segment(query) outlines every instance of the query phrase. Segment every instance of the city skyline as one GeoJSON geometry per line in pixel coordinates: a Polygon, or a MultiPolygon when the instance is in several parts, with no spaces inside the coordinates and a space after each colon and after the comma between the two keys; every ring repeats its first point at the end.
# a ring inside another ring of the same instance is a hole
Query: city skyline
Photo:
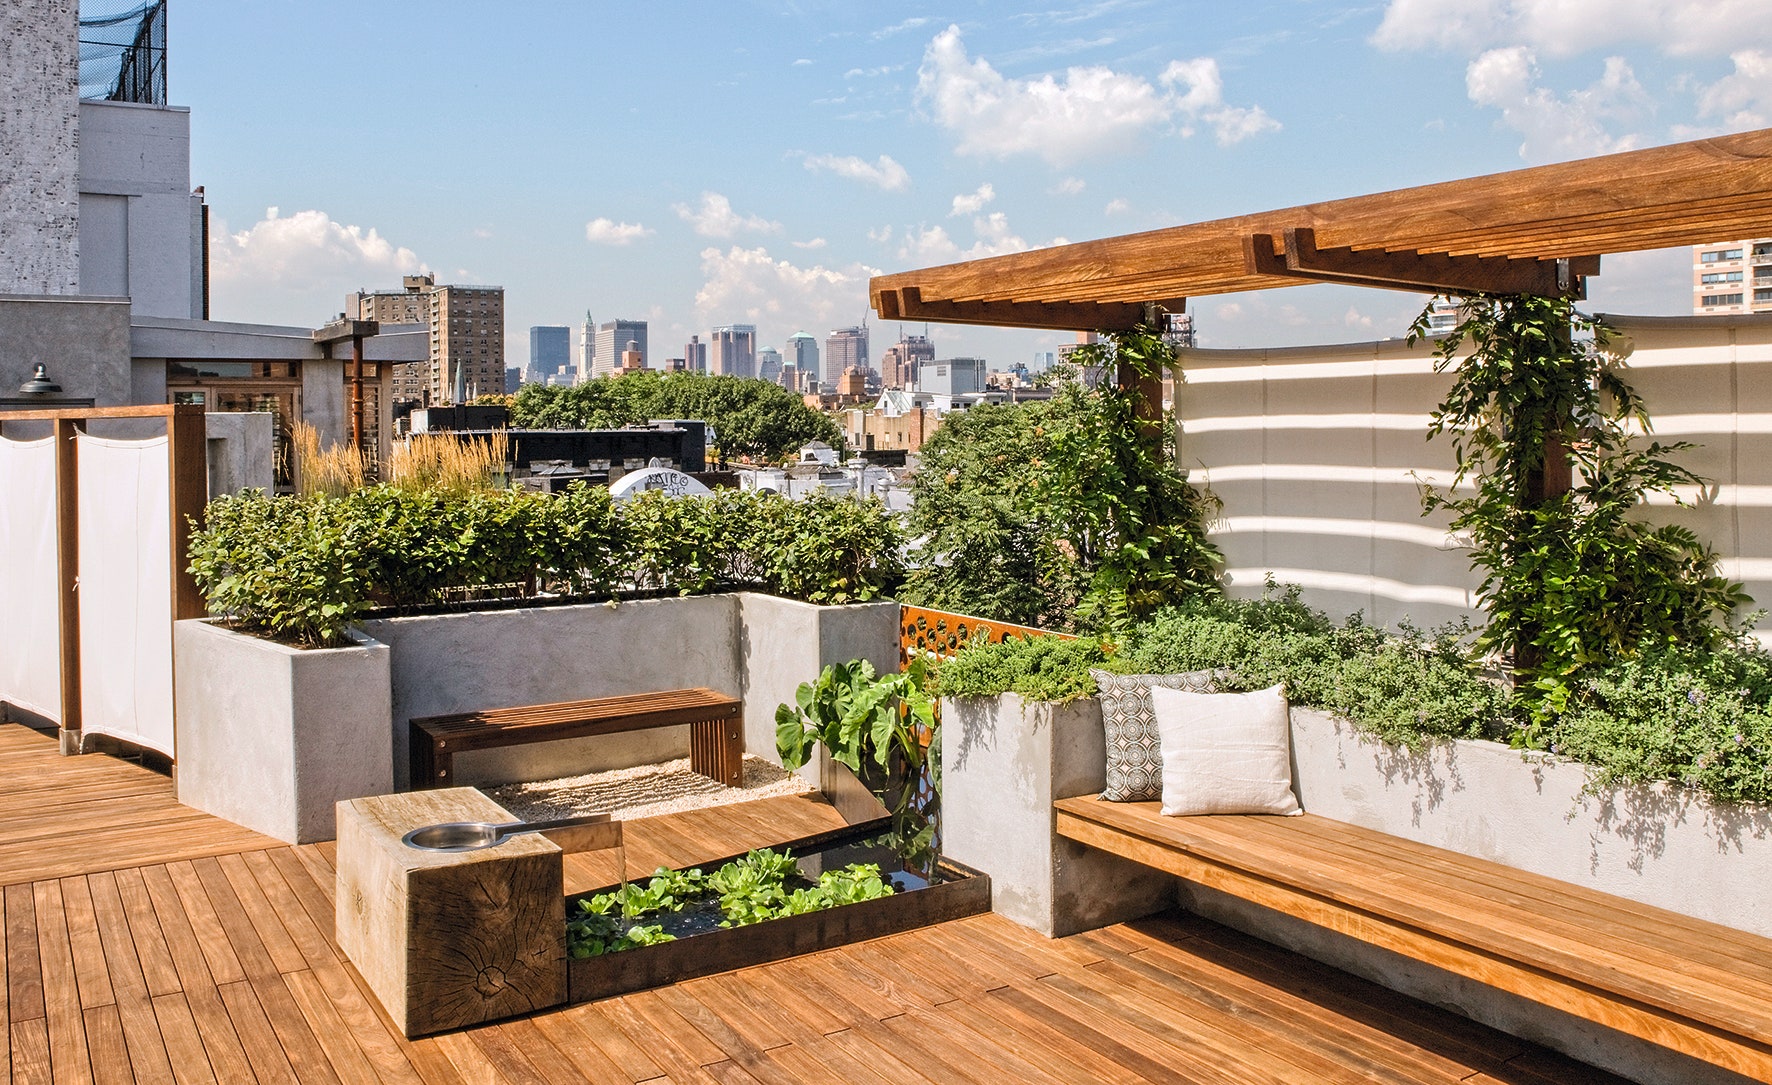
{"type": "MultiPolygon", "coordinates": [[[[171,16],[171,101],[193,109],[193,177],[211,204],[216,318],[318,325],[351,289],[388,289],[409,273],[507,288],[512,364],[525,365],[524,327],[569,324],[585,309],[647,320],[661,343],[679,344],[722,324],[756,324],[761,347],[862,322],[868,275],[1502,170],[1772,124],[1772,7],[1728,2],[1696,7],[1655,0],[1594,4],[1544,0],[1397,0],[1356,10],[1280,0],[1202,8],[1113,0],[1047,12],[994,3],[883,15],[843,5],[530,5],[496,20],[475,4],[436,3],[417,21],[395,6],[315,3],[285,8],[180,0],[171,16]],[[362,34],[372,58],[339,81],[264,63],[254,42],[325,56],[340,25],[362,34]],[[351,169],[337,168],[338,117],[375,115],[371,103],[429,99],[357,142],[351,169]],[[623,43],[592,66],[577,45],[593,38],[623,43]]],[[[1201,347],[1283,345],[1401,336],[1421,298],[1356,288],[1317,286],[1191,303],[1201,347]]],[[[1590,292],[1593,312],[1689,312],[1691,252],[1686,250],[1608,257],[1590,292]]],[[[1057,349],[1066,334],[933,326],[939,352],[1011,365],[1057,349]]],[[[870,318],[876,338],[898,333],[870,318]]]]}

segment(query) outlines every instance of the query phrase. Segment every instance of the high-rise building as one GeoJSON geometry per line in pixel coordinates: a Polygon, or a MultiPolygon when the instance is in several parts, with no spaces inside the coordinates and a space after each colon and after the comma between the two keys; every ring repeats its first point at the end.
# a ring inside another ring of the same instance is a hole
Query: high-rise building
{"type": "Polygon", "coordinates": [[[595,335],[596,327],[591,312],[587,310],[580,331],[579,351],[574,383],[578,383],[590,378],[590,370],[595,351],[595,335]]]}
{"type": "Polygon", "coordinates": [[[783,357],[781,353],[773,348],[761,348],[756,354],[757,377],[761,380],[772,383],[779,383],[783,367],[783,357]]]}
{"type": "Polygon", "coordinates": [[[863,326],[833,329],[826,339],[823,366],[823,387],[835,388],[844,372],[852,366],[865,372],[869,369],[868,336],[867,329],[863,326]]]}
{"type": "Polygon", "coordinates": [[[570,342],[570,329],[565,326],[532,326],[529,331],[530,344],[529,372],[531,381],[544,382],[548,375],[558,373],[562,367],[571,365],[570,342]]]}
{"type": "Polygon", "coordinates": [[[504,288],[492,286],[437,285],[433,275],[403,276],[401,291],[356,292],[346,298],[346,312],[355,318],[390,323],[429,323],[431,338],[428,362],[396,367],[393,399],[440,405],[456,402],[458,392],[468,400],[479,394],[500,392],[505,384],[504,288]]]}
{"type": "Polygon", "coordinates": [[[704,373],[708,371],[708,363],[707,344],[699,340],[699,335],[692,335],[691,340],[685,346],[684,364],[687,372],[704,373]]]}
{"type": "Polygon", "coordinates": [[[820,372],[818,340],[801,330],[788,338],[784,355],[784,364],[794,368],[798,385],[793,391],[806,391],[806,383],[810,380],[816,380],[820,372]]]}
{"type": "Polygon", "coordinates": [[[640,368],[648,368],[647,321],[618,319],[598,325],[595,337],[593,355],[589,368],[591,378],[607,376],[617,371],[622,363],[622,355],[630,341],[635,343],[640,358],[640,368]]]}
{"type": "Polygon", "coordinates": [[[1703,315],[1772,312],[1772,237],[1696,246],[1693,251],[1693,313],[1703,315]]]}
{"type": "Polygon", "coordinates": [[[901,336],[900,341],[886,350],[882,356],[880,370],[882,385],[887,388],[905,388],[914,386],[921,363],[935,360],[935,353],[932,343],[925,335],[901,336]]]}
{"type": "Polygon", "coordinates": [[[920,367],[917,388],[919,392],[956,395],[983,392],[987,386],[987,362],[980,358],[955,358],[942,361],[923,363],[920,367]]]}
{"type": "Polygon", "coordinates": [[[755,354],[756,350],[756,329],[754,325],[744,324],[733,324],[714,328],[711,335],[709,358],[711,372],[722,375],[754,379],[757,375],[755,354]]]}

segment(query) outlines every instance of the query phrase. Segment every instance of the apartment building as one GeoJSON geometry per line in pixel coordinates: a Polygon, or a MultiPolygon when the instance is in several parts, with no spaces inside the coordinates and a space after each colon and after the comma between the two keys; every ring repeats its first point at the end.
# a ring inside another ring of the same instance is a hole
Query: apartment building
{"type": "Polygon", "coordinates": [[[1693,249],[1693,313],[1700,315],[1710,315],[1772,312],[1772,238],[1760,238],[1698,246],[1693,249]]]}
{"type": "Polygon", "coordinates": [[[481,394],[502,392],[505,382],[504,289],[496,286],[436,285],[433,274],[403,276],[401,291],[359,291],[346,298],[346,312],[355,318],[390,323],[422,323],[430,328],[429,360],[396,367],[391,392],[394,401],[434,405],[456,403],[458,385],[465,401],[481,394]]]}

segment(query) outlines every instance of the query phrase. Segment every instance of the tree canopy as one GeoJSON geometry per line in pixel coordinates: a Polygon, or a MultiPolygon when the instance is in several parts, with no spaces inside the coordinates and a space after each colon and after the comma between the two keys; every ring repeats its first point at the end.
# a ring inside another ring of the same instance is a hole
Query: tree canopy
{"type": "MultiPolygon", "coordinates": [[[[1142,436],[1131,390],[1111,387],[1096,392],[1070,380],[1061,384],[1050,401],[1007,405],[980,405],[948,416],[922,450],[909,525],[922,550],[902,598],[908,603],[1054,629],[1101,628],[1143,615],[1198,592],[1216,593],[1217,552],[1205,539],[1205,522],[1214,502],[1174,467],[1163,443],[1142,436]]],[[[1112,370],[1122,356],[1164,364],[1171,352],[1154,336],[1131,332],[1095,349],[1083,361],[1112,370]]]]}
{"type": "Polygon", "coordinates": [[[716,444],[723,457],[770,461],[781,460],[808,442],[819,439],[836,446],[841,432],[831,419],[807,406],[798,395],[766,381],[708,374],[644,372],[599,379],[564,388],[526,383],[517,395],[511,412],[514,427],[547,429],[614,428],[661,418],[701,419],[714,430],[716,444]]]}

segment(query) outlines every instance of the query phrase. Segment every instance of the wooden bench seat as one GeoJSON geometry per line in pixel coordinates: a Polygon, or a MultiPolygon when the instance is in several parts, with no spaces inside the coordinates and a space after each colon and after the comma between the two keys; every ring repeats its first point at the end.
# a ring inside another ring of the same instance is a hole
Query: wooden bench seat
{"type": "Polygon", "coordinates": [[[1057,835],[1098,848],[1760,1080],[1772,1080],[1772,940],[1539,875],[1314,815],[1163,817],[1156,803],[1109,803],[1087,795],[1054,803],[1057,835]]]}
{"type": "Polygon", "coordinates": [[[693,688],[604,698],[493,709],[474,712],[413,718],[410,722],[410,755],[413,789],[454,786],[453,755],[462,752],[687,724],[690,728],[691,769],[727,786],[738,786],[742,778],[743,742],[742,702],[711,689],[693,688]]]}

